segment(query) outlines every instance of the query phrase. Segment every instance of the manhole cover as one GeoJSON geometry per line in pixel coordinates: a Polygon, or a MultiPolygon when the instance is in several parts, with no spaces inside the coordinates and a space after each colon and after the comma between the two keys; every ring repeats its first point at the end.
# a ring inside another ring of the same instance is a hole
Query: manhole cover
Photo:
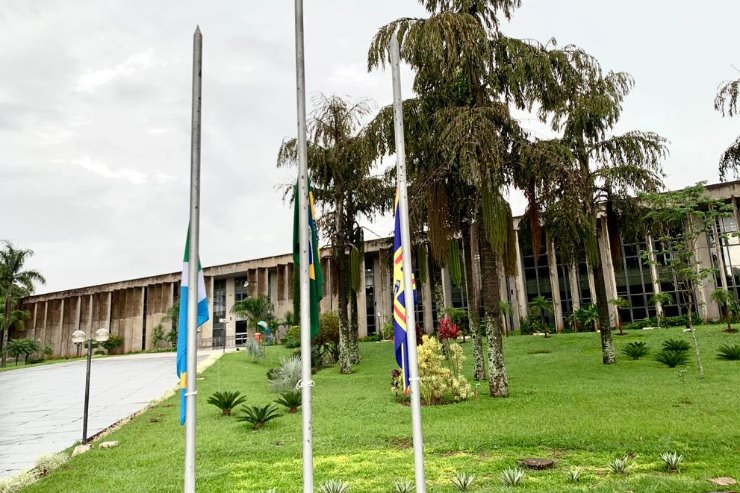
{"type": "Polygon", "coordinates": [[[541,470],[542,469],[546,469],[554,466],[555,462],[554,460],[541,458],[526,458],[518,461],[521,466],[531,469],[541,470]]]}

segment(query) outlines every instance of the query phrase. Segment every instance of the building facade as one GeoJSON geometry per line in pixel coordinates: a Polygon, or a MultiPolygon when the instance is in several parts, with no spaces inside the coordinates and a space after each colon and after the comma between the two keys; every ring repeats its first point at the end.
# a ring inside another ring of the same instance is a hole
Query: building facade
{"type": "MultiPolygon", "coordinates": [[[[123,353],[152,350],[155,330],[170,332],[173,323],[166,317],[168,310],[179,301],[180,276],[179,272],[33,296],[23,299],[22,306],[31,313],[24,329],[10,335],[40,340],[42,346],[50,346],[57,358],[77,354],[70,335],[75,331],[107,328],[111,334],[123,337],[123,353]]],[[[500,272],[501,297],[511,305],[511,313],[503,316],[506,329],[516,329],[529,312],[529,304],[537,295],[552,300],[553,311],[548,320],[560,331],[573,311],[595,301],[595,275],[584,257],[567,264],[560,260],[550,236],[544,233],[540,251],[534,253],[531,242],[520,235],[520,218],[514,219],[517,236],[517,270],[512,277],[500,272]]],[[[272,301],[278,320],[293,309],[293,263],[290,254],[207,267],[204,271],[211,319],[200,329],[198,337],[200,347],[238,346],[251,336],[246,321],[230,313],[234,304],[248,296],[265,296],[272,301]]],[[[655,245],[650,237],[632,241],[620,240],[618,259],[612,258],[608,235],[602,235],[604,241],[600,243],[608,299],[623,298],[629,303],[618,314],[623,323],[655,316],[660,313],[670,316],[681,314],[674,283],[665,269],[644,259],[642,252],[653,252],[655,245]],[[664,306],[652,302],[653,294],[670,293],[674,301],[664,306]]],[[[740,194],[740,181],[707,186],[709,195],[734,204],[734,216],[719,220],[712,234],[699,237],[695,252],[703,267],[714,268],[717,276],[696,287],[699,315],[706,320],[720,318],[720,308],[710,300],[711,291],[726,288],[740,300],[740,239],[732,233],[738,233],[737,198],[740,194]]],[[[358,329],[361,337],[379,333],[392,317],[392,238],[366,241],[357,299],[358,329]]],[[[467,308],[467,298],[464,282],[455,283],[446,269],[427,264],[423,280],[417,267],[416,277],[421,283],[415,319],[428,331],[432,330],[443,307],[467,308]]],[[[336,276],[333,270],[330,250],[322,249],[321,257],[325,280],[321,311],[337,310],[336,276]]],[[[617,316],[617,308],[610,305],[612,320],[617,316]]]]}

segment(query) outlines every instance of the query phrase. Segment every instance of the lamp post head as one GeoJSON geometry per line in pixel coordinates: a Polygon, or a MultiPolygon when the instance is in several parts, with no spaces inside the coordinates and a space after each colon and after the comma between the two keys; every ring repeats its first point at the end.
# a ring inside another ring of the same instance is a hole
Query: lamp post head
{"type": "Polygon", "coordinates": [[[109,332],[106,328],[102,328],[98,330],[97,329],[95,337],[96,341],[100,342],[104,342],[108,340],[109,338],[109,332]]]}
{"type": "Polygon", "coordinates": [[[81,344],[85,341],[86,337],[86,333],[81,330],[77,330],[72,333],[72,342],[75,344],[81,344]]]}

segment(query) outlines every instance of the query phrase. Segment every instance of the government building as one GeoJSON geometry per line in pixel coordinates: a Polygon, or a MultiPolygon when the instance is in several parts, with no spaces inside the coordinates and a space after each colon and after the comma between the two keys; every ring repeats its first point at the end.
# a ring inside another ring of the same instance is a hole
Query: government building
{"type": "MultiPolygon", "coordinates": [[[[70,338],[75,329],[106,328],[113,334],[123,338],[122,352],[152,350],[152,336],[158,324],[166,334],[171,328],[171,322],[166,320],[166,312],[178,301],[181,272],[176,272],[26,297],[21,306],[31,314],[23,331],[16,331],[10,336],[36,339],[52,348],[54,357],[74,356],[77,350],[70,338]]],[[[246,321],[230,313],[232,305],[246,297],[260,295],[271,299],[278,319],[293,308],[293,254],[285,254],[203,268],[211,318],[198,333],[199,346],[205,348],[241,345],[249,336],[246,321]]],[[[514,218],[518,260],[515,276],[508,277],[501,273],[501,295],[513,308],[503,317],[506,330],[517,330],[521,319],[528,317],[529,302],[539,295],[553,301],[553,312],[548,321],[560,331],[571,312],[595,300],[594,276],[585,259],[567,264],[561,262],[548,235],[544,231],[541,251],[534,252],[531,243],[519,234],[519,218],[514,218]]],[[[621,255],[613,257],[608,235],[602,235],[606,242],[600,244],[609,300],[623,297],[629,306],[619,309],[620,320],[625,323],[663,314],[670,316],[682,314],[673,278],[658,265],[647,263],[640,254],[655,247],[648,237],[630,241],[620,239],[621,255]],[[650,302],[655,293],[669,293],[674,301],[663,306],[650,302]]],[[[709,194],[734,205],[734,216],[719,219],[712,234],[702,236],[696,244],[696,254],[703,267],[714,268],[716,275],[695,289],[699,315],[706,320],[720,319],[720,308],[709,298],[713,290],[725,287],[740,300],[740,238],[730,234],[738,231],[737,198],[740,194],[740,181],[706,186],[709,194]]],[[[358,295],[359,333],[361,337],[378,333],[391,318],[392,296],[392,238],[366,241],[358,295]]],[[[429,332],[444,307],[467,308],[467,299],[464,282],[452,280],[448,268],[426,267],[427,279],[419,290],[416,319],[429,332]]],[[[321,311],[337,310],[336,280],[332,276],[331,250],[323,249],[320,255],[325,279],[321,311]]],[[[610,305],[612,320],[616,319],[617,309],[610,305]]]]}

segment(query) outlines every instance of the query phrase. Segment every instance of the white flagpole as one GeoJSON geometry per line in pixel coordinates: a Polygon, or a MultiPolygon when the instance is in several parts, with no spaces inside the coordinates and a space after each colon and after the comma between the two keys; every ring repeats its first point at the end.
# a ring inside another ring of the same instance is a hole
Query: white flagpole
{"type": "Polygon", "coordinates": [[[303,13],[303,0],[295,0],[295,26],[297,113],[299,181],[298,199],[299,203],[300,304],[301,346],[302,374],[299,384],[302,394],[302,449],[303,471],[303,493],[313,493],[312,411],[311,404],[311,390],[313,383],[311,379],[311,363],[309,270],[308,266],[309,258],[308,188],[307,179],[306,105],[305,99],[305,65],[303,13]]]}
{"type": "Polygon", "coordinates": [[[417,493],[422,493],[426,492],[424,465],[420,394],[418,370],[415,319],[413,300],[412,270],[406,173],[404,128],[403,123],[403,111],[400,82],[400,51],[396,32],[392,37],[390,47],[391,62],[393,83],[394,128],[397,162],[397,179],[399,198],[399,206],[401,233],[401,244],[403,253],[402,262],[404,281],[404,298],[406,302],[406,334],[408,350],[408,358],[413,440],[415,481],[417,493]]]}
{"type": "Polygon", "coordinates": [[[184,493],[195,493],[196,399],[197,345],[197,317],[199,250],[199,217],[201,126],[202,45],[202,36],[198,26],[194,34],[193,59],[191,151],[190,225],[188,286],[187,351],[186,402],[184,493]]]}

